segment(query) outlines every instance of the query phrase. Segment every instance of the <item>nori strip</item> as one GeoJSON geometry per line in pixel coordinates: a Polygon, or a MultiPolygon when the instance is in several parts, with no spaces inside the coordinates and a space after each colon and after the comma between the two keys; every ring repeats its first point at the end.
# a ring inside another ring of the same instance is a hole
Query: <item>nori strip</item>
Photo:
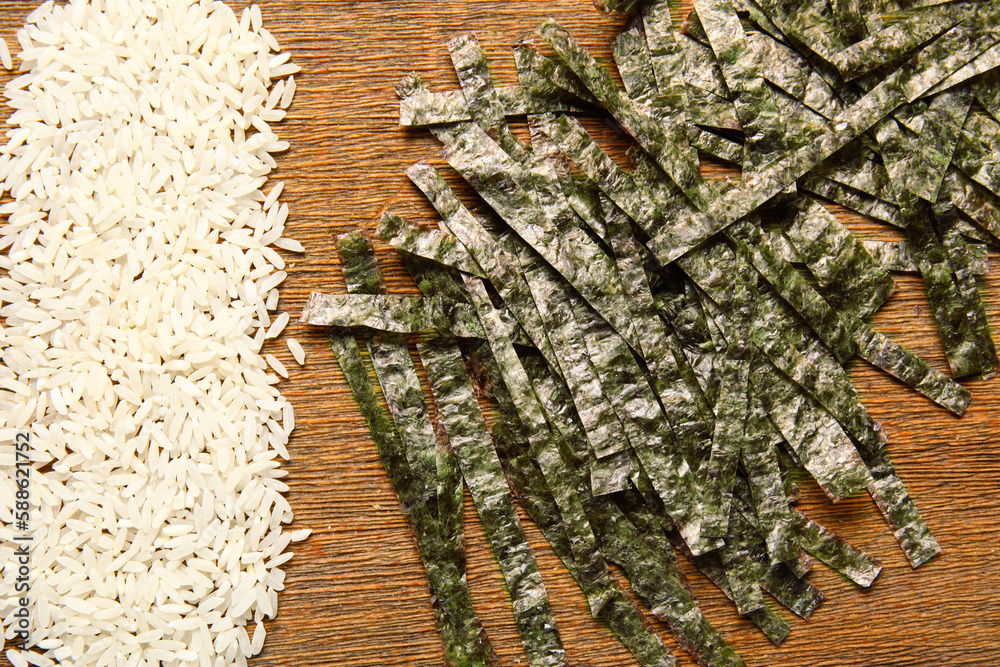
{"type": "Polygon", "coordinates": [[[1000,199],[956,169],[951,169],[946,176],[942,191],[947,194],[949,200],[965,214],[975,221],[979,227],[989,233],[993,243],[1000,242],[1000,199]]]}
{"type": "MultiPolygon", "coordinates": [[[[501,419],[495,421],[492,430],[495,446],[509,483],[530,516],[576,581],[582,586],[588,585],[587,575],[580,571],[562,518],[555,500],[540,470],[529,454],[529,446],[523,433],[523,429],[512,399],[500,377],[501,373],[494,357],[485,344],[475,352],[488,373],[494,378],[493,389],[501,419]]],[[[651,636],[638,613],[617,588],[602,608],[600,616],[624,645],[645,665],[668,667],[673,664],[672,658],[656,637],[651,636]]]]}
{"type": "Polygon", "coordinates": [[[492,666],[500,664],[474,610],[464,573],[448,555],[455,551],[453,546],[444,542],[437,523],[431,515],[415,485],[404,451],[391,421],[374,392],[356,342],[352,335],[334,334],[329,337],[330,345],[353,396],[369,429],[384,468],[408,519],[427,575],[436,619],[441,633],[447,660],[457,666],[492,666]]]}
{"type": "Polygon", "coordinates": [[[935,229],[933,213],[928,205],[911,200],[902,205],[908,238],[926,287],[933,314],[947,354],[949,364],[955,376],[984,375],[996,368],[997,362],[996,350],[984,316],[980,316],[981,301],[976,293],[971,304],[957,281],[946,251],[935,229]]]}
{"type": "Polygon", "coordinates": [[[790,380],[778,371],[770,362],[759,365],[755,370],[754,390],[770,417],[800,462],[829,497],[835,501],[860,494],[872,481],[872,477],[851,441],[833,416],[821,407],[790,380]]]}
{"type": "Polygon", "coordinates": [[[897,227],[903,227],[900,211],[897,205],[869,195],[837,182],[810,173],[798,181],[799,188],[803,191],[814,194],[841,205],[856,212],[897,227]]]}
{"type": "Polygon", "coordinates": [[[816,522],[803,515],[799,510],[793,510],[796,521],[795,526],[802,548],[818,560],[862,587],[870,587],[882,569],[880,564],[862,552],[856,550],[843,540],[816,522]]]}
{"type": "Polygon", "coordinates": [[[954,164],[970,178],[995,194],[1000,194],[1000,158],[997,150],[1000,145],[1000,122],[982,113],[974,112],[968,115],[953,156],[954,164]]]}
{"type": "Polygon", "coordinates": [[[427,163],[422,162],[411,166],[405,173],[424,194],[441,217],[444,227],[462,242],[500,294],[506,307],[522,327],[526,334],[554,369],[559,366],[527,284],[521,272],[517,270],[517,260],[504,250],[494,238],[458,199],[440,173],[427,163]]]}
{"type": "MultiPolygon", "coordinates": [[[[385,400],[414,476],[414,483],[424,496],[424,501],[433,517],[438,518],[436,493],[437,443],[413,360],[402,336],[392,333],[366,338],[366,344],[385,400]]],[[[368,294],[385,293],[384,281],[376,263],[374,252],[368,239],[356,231],[338,236],[337,245],[340,254],[348,291],[353,294],[368,294]]]]}
{"type": "Polygon", "coordinates": [[[487,538],[490,543],[510,592],[515,622],[530,665],[566,665],[566,659],[542,580],[530,546],[525,537],[508,487],[465,368],[461,353],[455,343],[427,341],[418,344],[418,350],[430,384],[439,415],[461,466],[463,475],[479,514],[487,538]]]}
{"type": "Polygon", "coordinates": [[[487,341],[500,369],[501,376],[509,392],[532,449],[532,454],[556,500],[566,526],[579,572],[578,581],[585,592],[592,614],[597,616],[613,593],[606,583],[607,569],[596,546],[596,541],[576,491],[568,481],[554,433],[541,403],[524,368],[503,328],[483,284],[477,278],[467,278],[466,283],[487,335],[487,341]]]}
{"type": "Polygon", "coordinates": [[[694,656],[699,665],[715,667],[737,667],[744,664],[737,652],[723,639],[702,614],[697,604],[678,578],[671,545],[660,532],[662,528],[647,516],[646,524],[634,525],[631,520],[641,512],[649,514],[634,491],[617,500],[626,507],[625,512],[609,499],[596,498],[588,502],[591,515],[600,514],[604,520],[595,523],[602,549],[608,558],[622,568],[634,593],[656,617],[668,623],[680,644],[694,656]]]}
{"type": "Polygon", "coordinates": [[[558,216],[549,207],[539,208],[526,188],[529,184],[528,174],[477,126],[471,125],[450,132],[438,131],[436,136],[445,143],[444,154],[449,163],[473,185],[484,199],[517,233],[556,269],[622,335],[634,345],[635,334],[621,288],[620,279],[610,258],[579,228],[562,224],[559,219],[549,219],[550,215],[558,216]]]}
{"type": "Polygon", "coordinates": [[[595,458],[603,458],[627,448],[622,425],[604,391],[581,331],[567,297],[565,284],[555,271],[528,248],[523,248],[520,254],[521,267],[535,300],[551,341],[563,367],[563,375],[595,458]]]}
{"type": "MultiPolygon", "coordinates": [[[[401,99],[399,113],[399,125],[405,127],[420,127],[471,121],[473,117],[462,90],[432,92],[420,86],[414,93],[401,99]]],[[[517,117],[530,114],[563,111],[583,111],[587,106],[563,100],[541,97],[529,94],[522,86],[496,86],[497,104],[506,118],[517,117]]],[[[415,73],[409,76],[419,80],[415,73]]]]}
{"type": "Polygon", "coordinates": [[[377,234],[390,245],[403,252],[419,256],[479,277],[484,277],[483,271],[457,238],[437,230],[425,230],[407,223],[401,217],[386,213],[379,220],[377,234]]]}
{"type": "MultiPolygon", "coordinates": [[[[712,552],[699,556],[694,556],[676,533],[669,533],[670,541],[710,580],[732,601],[733,594],[718,552],[712,552]]],[[[776,645],[780,645],[790,632],[791,628],[781,615],[765,600],[764,606],[745,615],[776,645]]]]}
{"type": "Polygon", "coordinates": [[[791,222],[783,228],[784,234],[791,242],[802,261],[816,279],[821,293],[838,312],[847,326],[852,329],[878,309],[894,290],[894,280],[880,269],[858,238],[852,233],[825,207],[814,200],[803,200],[791,222]]]}
{"type": "Polygon", "coordinates": [[[653,382],[654,388],[679,445],[690,462],[694,461],[696,453],[711,439],[710,419],[714,416],[700,387],[692,376],[685,375],[670,344],[670,335],[665,324],[658,316],[648,280],[643,265],[639,245],[632,233],[630,221],[609,199],[603,198],[602,202],[610,242],[628,295],[633,319],[639,324],[641,352],[653,382]]]}
{"type": "Polygon", "coordinates": [[[971,399],[970,392],[953,380],[932,367],[925,361],[910,352],[881,333],[863,326],[854,331],[859,350],[859,356],[885,371],[926,396],[938,404],[959,416],[963,414],[971,399]]]}
{"type": "MultiPolygon", "coordinates": [[[[796,559],[798,549],[792,528],[789,505],[790,501],[785,491],[778,462],[776,447],[782,437],[768,417],[760,396],[754,392],[756,383],[751,383],[747,419],[743,444],[740,454],[750,491],[754,510],[772,564],[787,562],[796,559]]],[[[756,377],[759,370],[760,362],[754,368],[752,375],[756,377]]]]}
{"type": "Polygon", "coordinates": [[[847,82],[883,66],[897,64],[912,49],[942,34],[961,20],[964,2],[942,8],[936,8],[916,14],[900,22],[895,23],[831,56],[830,60],[847,82]]]}
{"type": "Polygon", "coordinates": [[[522,160],[527,157],[527,150],[510,130],[496,90],[493,83],[487,60],[474,34],[466,34],[455,37],[448,42],[449,52],[465,96],[473,122],[479,124],[488,135],[500,144],[503,149],[515,159],[522,160]]]}
{"type": "Polygon", "coordinates": [[[727,230],[729,238],[734,241],[737,253],[750,262],[781,296],[808,323],[823,342],[827,344],[837,360],[843,363],[856,354],[855,343],[851,337],[849,325],[794,267],[773,251],[759,226],[748,220],[743,220],[733,225],[727,230]]]}
{"type": "Polygon", "coordinates": [[[548,20],[539,25],[538,32],[546,42],[584,82],[594,95],[630,135],[651,155],[698,209],[705,210],[717,196],[715,188],[698,173],[697,162],[686,149],[688,145],[683,126],[678,123],[666,128],[641,107],[626,96],[613,80],[608,72],[595,60],[560,26],[552,20],[548,20]]]}
{"type": "MultiPolygon", "coordinates": [[[[393,333],[434,333],[447,336],[483,338],[484,333],[474,310],[469,304],[455,302],[438,297],[417,297],[381,294],[327,294],[312,292],[299,320],[305,323],[320,326],[361,327],[393,333]]],[[[509,335],[513,331],[509,322],[504,325],[509,335]]]]}
{"type": "MultiPolygon", "coordinates": [[[[877,264],[883,271],[896,272],[918,272],[919,268],[906,240],[892,241],[862,240],[862,244],[877,264]]],[[[972,273],[977,276],[985,276],[988,272],[988,264],[987,243],[969,242],[966,246],[972,266],[972,273]]]]}

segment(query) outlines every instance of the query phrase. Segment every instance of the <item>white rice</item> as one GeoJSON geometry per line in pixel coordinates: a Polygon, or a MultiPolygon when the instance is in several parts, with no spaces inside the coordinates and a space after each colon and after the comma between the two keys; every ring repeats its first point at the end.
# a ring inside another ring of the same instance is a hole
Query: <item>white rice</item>
{"type": "Polygon", "coordinates": [[[288,338],[286,341],[287,346],[291,353],[297,364],[304,365],[306,360],[305,352],[300,343],[295,338],[288,338]]]}
{"type": "MultiPolygon", "coordinates": [[[[275,616],[290,542],[306,538],[309,530],[281,531],[293,519],[279,465],[295,420],[292,408],[275,386],[288,372],[278,359],[260,351],[265,338],[280,335],[290,316],[276,311],[284,262],[269,244],[279,246],[289,208],[280,202],[281,183],[262,193],[276,153],[289,147],[271,129],[293,97],[296,67],[262,26],[261,10],[252,6],[238,15],[218,0],[71,0],[68,5],[46,2],[34,11],[19,34],[21,73],[4,91],[14,110],[7,145],[0,148],[0,188],[14,200],[0,206],[0,272],[0,305],[4,319],[0,331],[0,612],[9,646],[17,604],[12,441],[22,429],[31,433],[31,639],[36,652],[6,651],[11,665],[186,664],[243,665],[264,646],[263,619],[275,616]]],[[[12,68],[6,45],[0,40],[0,65],[12,68]]],[[[302,364],[301,347],[288,340],[294,358],[302,364]]]]}
{"type": "Polygon", "coordinates": [[[0,62],[5,70],[13,70],[13,63],[6,41],[0,38],[0,62]]]}

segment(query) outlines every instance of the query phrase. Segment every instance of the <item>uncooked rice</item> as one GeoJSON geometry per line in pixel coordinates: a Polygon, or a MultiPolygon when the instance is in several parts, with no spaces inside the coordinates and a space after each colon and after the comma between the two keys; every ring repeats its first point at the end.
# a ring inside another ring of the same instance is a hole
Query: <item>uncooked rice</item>
{"type": "MultiPolygon", "coordinates": [[[[276,387],[283,364],[260,353],[266,333],[278,335],[289,319],[286,312],[274,317],[285,262],[269,245],[281,238],[288,212],[278,184],[267,198],[261,191],[275,162],[271,154],[287,148],[269,126],[284,119],[298,69],[264,28],[259,8],[246,8],[239,17],[224,2],[208,0],[71,0],[66,4],[43,3],[18,33],[20,74],[4,91],[14,110],[7,145],[0,149],[0,187],[14,199],[0,208],[6,221],[0,229],[0,313],[0,439],[0,613],[9,647],[18,603],[14,546],[14,437],[30,431],[32,467],[30,493],[30,652],[7,651],[8,660],[17,665],[244,665],[264,644],[263,619],[275,616],[290,542],[305,539],[309,531],[282,532],[292,517],[280,466],[294,422],[292,408],[276,387]]],[[[0,42],[0,62],[7,67],[6,47],[0,42]]]]}
{"type": "Polygon", "coordinates": [[[288,338],[286,342],[287,346],[298,365],[304,365],[306,359],[305,352],[300,343],[295,338],[288,338]]]}

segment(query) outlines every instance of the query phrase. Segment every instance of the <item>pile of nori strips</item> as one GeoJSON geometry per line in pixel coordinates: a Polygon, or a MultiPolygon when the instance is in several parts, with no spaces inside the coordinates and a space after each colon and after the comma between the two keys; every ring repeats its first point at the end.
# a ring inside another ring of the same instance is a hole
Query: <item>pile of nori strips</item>
{"type": "Polygon", "coordinates": [[[378,234],[398,250],[424,297],[387,295],[369,240],[355,232],[338,239],[349,294],[313,294],[301,320],[333,328],[332,347],[410,522],[425,566],[447,657],[453,665],[490,665],[497,660],[469,600],[461,541],[463,484],[468,488],[509,590],[517,627],[530,665],[564,665],[566,660],[538,568],[518,520],[515,495],[579,584],[595,617],[599,617],[643,665],[674,665],[675,660],[609,574],[609,562],[619,566],[637,596],[702,665],[741,665],[741,658],[703,617],[674,564],[676,552],[693,562],[776,644],[790,632],[774,601],[807,618],[824,597],[805,577],[815,558],[861,586],[870,586],[881,567],[794,507],[794,477],[803,468],[833,500],[870,493],[914,568],[940,551],[888,457],[883,433],[862,404],[843,364],[860,356],[956,414],[964,412],[970,396],[953,378],[990,374],[998,362],[976,281],[985,269],[985,248],[1000,237],[1000,3],[928,0],[699,0],[679,31],[672,24],[667,0],[605,2],[604,8],[638,12],[612,48],[623,87],[560,26],[549,20],[514,50],[519,86],[496,86],[475,36],[456,37],[448,45],[462,90],[432,92],[413,74],[399,85],[401,124],[427,127],[441,141],[446,161],[473,186],[488,207],[477,211],[463,204],[436,169],[423,161],[406,172],[441,217],[436,230],[416,226],[388,213],[379,221],[378,234]],[[893,271],[919,271],[952,369],[948,377],[871,327],[871,316],[893,291],[893,271]],[[601,149],[577,118],[608,116],[635,141],[627,171],[601,149]],[[830,212],[824,199],[905,230],[904,242],[861,241],[830,212]],[[737,182],[707,181],[698,169],[705,154],[741,168],[737,182]],[[410,348],[415,345],[431,391],[425,395],[410,348]],[[511,130],[509,118],[526,118],[530,142],[511,130]],[[489,429],[479,402],[488,396],[496,414],[489,429]]]}

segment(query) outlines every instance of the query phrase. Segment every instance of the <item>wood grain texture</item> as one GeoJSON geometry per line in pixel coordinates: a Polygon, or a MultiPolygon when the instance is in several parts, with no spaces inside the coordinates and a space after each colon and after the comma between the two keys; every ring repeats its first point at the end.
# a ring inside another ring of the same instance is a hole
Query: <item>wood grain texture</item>
{"type": "MultiPolygon", "coordinates": [[[[370,230],[384,205],[418,223],[430,223],[434,216],[402,174],[407,165],[424,158],[442,164],[429,133],[398,128],[393,84],[410,71],[418,71],[433,91],[457,87],[444,42],[463,31],[476,31],[501,83],[516,81],[508,47],[549,15],[560,21],[589,49],[610,61],[609,44],[624,20],[598,14],[586,0],[438,0],[266,0],[261,4],[265,23],[302,68],[295,103],[278,131],[291,145],[272,177],[286,182],[284,197],[291,209],[287,233],[305,244],[305,255],[290,256],[280,307],[294,318],[281,340],[268,342],[264,351],[274,353],[293,373],[280,387],[295,407],[297,427],[289,443],[288,498],[296,514],[295,526],[314,530],[287,566],[286,590],[279,595],[279,617],[268,623],[265,651],[250,663],[256,667],[337,665],[353,667],[441,665],[443,654],[433,620],[428,590],[412,538],[370,440],[324,342],[324,332],[294,323],[310,290],[345,291],[335,249],[335,236],[354,229],[370,230]],[[283,342],[287,336],[298,338],[308,354],[305,367],[296,366],[283,342]]],[[[1000,664],[1000,606],[997,602],[1000,478],[996,447],[1000,423],[1000,378],[969,383],[974,399],[966,415],[959,420],[884,374],[858,361],[851,371],[869,409],[890,436],[890,454],[944,551],[937,559],[912,571],[875,506],[867,497],[830,504],[816,487],[805,488],[805,511],[881,561],[886,567],[872,588],[862,592],[818,564],[810,579],[829,596],[808,623],[791,617],[792,633],[782,647],[774,647],[710,584],[690,567],[684,567],[706,615],[754,667],[966,666],[1000,664]]],[[[637,664],[604,627],[590,618],[581,593],[533,525],[525,518],[526,533],[535,549],[571,665],[592,667],[637,664]]],[[[501,582],[472,507],[466,502],[469,581],[476,605],[504,665],[525,665],[501,582]]],[[[919,279],[900,276],[897,291],[875,317],[876,326],[944,370],[947,366],[919,279]]],[[[15,51],[14,31],[36,2],[4,0],[0,8],[0,34],[15,51]]],[[[391,248],[376,244],[392,292],[414,292],[391,248]]],[[[992,321],[1000,319],[1000,267],[992,251],[986,289],[992,321]]],[[[684,667],[694,666],[663,624],[649,619],[684,667]]],[[[891,231],[852,218],[849,223],[869,237],[892,238],[891,231]]]]}

